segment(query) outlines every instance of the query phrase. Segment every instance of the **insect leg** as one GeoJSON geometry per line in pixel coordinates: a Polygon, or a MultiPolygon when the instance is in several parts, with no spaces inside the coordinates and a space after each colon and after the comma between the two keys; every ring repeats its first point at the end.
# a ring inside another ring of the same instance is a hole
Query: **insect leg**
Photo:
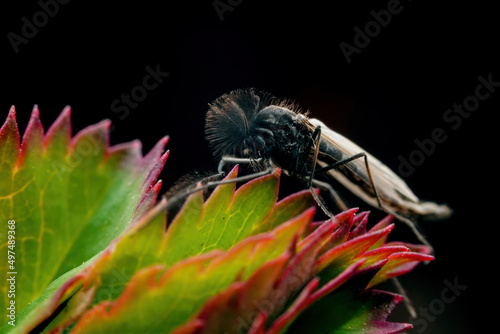
{"type": "MultiPolygon", "coordinates": [[[[220,161],[218,167],[218,172],[222,174],[223,173],[223,168],[227,163],[238,164],[248,164],[259,163],[263,161],[263,158],[252,159],[248,158],[238,158],[230,156],[223,156],[220,161]]],[[[270,163],[266,164],[269,165],[269,164],[270,163]]],[[[266,166],[269,167],[271,166],[266,166]]]]}
{"type": "MultiPolygon", "coordinates": [[[[314,174],[319,174],[327,171],[342,165],[359,158],[364,157],[367,173],[375,196],[376,196],[378,204],[381,209],[407,224],[420,241],[430,248],[432,253],[433,249],[429,243],[418,230],[414,222],[388,209],[383,206],[379,197],[374,183],[371,174],[369,167],[367,155],[363,152],[328,166],[316,170],[314,174]]],[[[404,288],[396,277],[391,279],[391,280],[400,294],[404,297],[404,304],[411,317],[414,319],[418,316],[404,288]]],[[[328,183],[323,184],[330,192],[339,206],[337,199],[340,200],[332,188],[328,183]]],[[[318,179],[313,181],[318,184],[318,179]]]]}
{"type": "MultiPolygon", "coordinates": [[[[416,228],[416,224],[412,221],[395,213],[388,209],[384,208],[379,197],[370,172],[367,156],[365,153],[360,153],[348,158],[328,166],[319,169],[315,169],[318,152],[320,135],[321,131],[319,125],[313,134],[313,138],[315,138],[315,150],[309,178],[309,188],[315,200],[321,208],[328,216],[333,217],[320,197],[314,192],[313,185],[326,190],[329,192],[335,202],[341,210],[347,210],[347,206],[343,202],[340,197],[329,183],[320,181],[313,178],[313,174],[319,174],[342,165],[359,158],[364,157],[365,164],[368,176],[379,206],[383,210],[391,214],[405,223],[410,227],[417,238],[432,250],[432,247],[416,228]]],[[[410,315],[414,319],[416,318],[417,314],[405,290],[397,278],[393,278],[392,281],[398,291],[404,298],[405,303],[404,304],[410,315]]]]}
{"type": "MultiPolygon", "coordinates": [[[[196,192],[204,190],[219,185],[233,183],[242,182],[254,179],[258,177],[267,175],[273,172],[274,170],[268,162],[266,169],[262,171],[228,180],[215,181],[207,182],[206,181],[216,177],[224,177],[225,173],[222,171],[218,173],[208,177],[204,178],[197,182],[185,188],[186,190],[179,193],[169,198],[166,207],[167,211],[169,209],[180,200],[196,192]]],[[[249,163],[255,161],[250,159],[236,158],[230,157],[224,161],[228,162],[249,163]]],[[[219,164],[219,167],[224,166],[224,164],[219,164]]]]}
{"type": "Polygon", "coordinates": [[[393,283],[396,288],[398,292],[403,298],[404,304],[412,319],[416,319],[417,317],[417,313],[411,301],[406,292],[406,291],[397,277],[393,277],[392,279],[391,277],[391,282],[393,283]]]}
{"type": "Polygon", "coordinates": [[[431,245],[422,234],[419,230],[415,221],[414,221],[395,212],[394,211],[383,206],[382,209],[383,210],[397,219],[405,223],[411,230],[418,240],[428,247],[432,255],[434,253],[434,249],[431,245]]]}
{"type": "Polygon", "coordinates": [[[309,176],[308,187],[311,188],[312,186],[313,180],[313,176],[315,172],[316,162],[317,162],[317,158],[319,151],[320,142],[321,134],[321,127],[319,126],[317,127],[316,127],[312,135],[312,136],[314,143],[314,153],[310,168],[311,171],[309,176]]]}
{"type": "Polygon", "coordinates": [[[382,209],[383,207],[375,185],[372,177],[368,161],[368,157],[365,152],[361,152],[350,157],[332,164],[315,170],[313,174],[320,174],[336,168],[342,165],[344,165],[356,159],[360,158],[364,158],[365,166],[370,183],[379,207],[382,209]]]}
{"type": "Polygon", "coordinates": [[[433,248],[430,244],[418,229],[416,224],[414,221],[395,212],[384,205],[382,203],[379,196],[372,178],[366,153],[362,152],[350,157],[332,164],[315,170],[315,174],[323,173],[354,160],[363,157],[365,162],[366,169],[368,177],[379,207],[382,210],[393,216],[407,225],[418,239],[421,242],[429,248],[433,253],[433,248]]]}
{"type": "Polygon", "coordinates": [[[308,177],[308,187],[315,201],[322,210],[326,215],[333,219],[334,215],[327,207],[323,200],[315,191],[313,187],[313,176],[315,169],[318,154],[319,150],[319,143],[321,136],[321,127],[319,126],[315,128],[315,129],[312,135],[312,138],[314,142],[314,152],[310,168],[310,173],[308,177]]]}
{"type": "Polygon", "coordinates": [[[348,209],[347,205],[343,202],[338,194],[329,183],[320,181],[316,179],[312,179],[312,185],[327,191],[331,196],[333,200],[339,208],[340,210],[344,211],[348,209]]]}

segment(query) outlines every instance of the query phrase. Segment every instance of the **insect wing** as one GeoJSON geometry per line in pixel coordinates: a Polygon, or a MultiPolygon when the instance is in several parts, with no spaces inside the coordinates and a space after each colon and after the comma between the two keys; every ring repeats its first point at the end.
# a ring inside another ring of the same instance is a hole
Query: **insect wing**
{"type": "MultiPolygon", "coordinates": [[[[309,119],[310,127],[315,128],[321,125],[321,139],[320,154],[317,162],[320,167],[325,167],[333,162],[341,161],[360,153],[366,154],[372,178],[383,206],[391,211],[405,215],[417,215],[443,217],[449,215],[449,208],[430,202],[421,202],[404,181],[389,168],[373,156],[347,138],[332,130],[319,120],[315,119],[309,119]]],[[[328,173],[354,194],[372,206],[379,207],[371,184],[364,158],[358,158],[345,164],[346,168],[334,169],[329,170],[328,173]]]]}

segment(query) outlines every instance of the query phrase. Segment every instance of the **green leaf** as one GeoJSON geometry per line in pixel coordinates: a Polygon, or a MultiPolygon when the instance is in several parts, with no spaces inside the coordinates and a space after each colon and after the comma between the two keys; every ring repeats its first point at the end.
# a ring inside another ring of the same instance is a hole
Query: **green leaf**
{"type": "MultiPolygon", "coordinates": [[[[13,108],[0,132],[0,218],[6,222],[0,230],[0,244],[4,252],[16,242],[16,284],[20,285],[16,315],[16,328],[6,324],[1,332],[22,333],[30,332],[101,333],[172,332],[178,334],[246,331],[273,334],[288,332],[343,333],[398,333],[410,325],[390,323],[386,320],[402,297],[368,288],[390,278],[405,274],[421,262],[433,260],[426,247],[396,242],[386,244],[387,236],[393,227],[390,216],[366,232],[368,213],[356,213],[356,209],[346,210],[329,221],[312,223],[315,210],[311,194],[306,190],[277,202],[280,170],[246,183],[237,190],[232,179],[237,177],[237,166],[205,202],[201,190],[190,195],[172,222],[167,222],[168,201],[164,198],[154,207],[161,183],[155,183],[166,159],[162,152],[167,139],[161,140],[146,157],[141,158],[139,142],[123,144],[113,148],[108,147],[108,121],[84,129],[71,139],[69,108],[65,110],[44,136],[36,106],[21,144],[13,108]]],[[[3,281],[2,290],[6,292],[9,287],[3,281]]],[[[2,303],[10,302],[4,293],[2,303]]]]}
{"type": "MultiPolygon", "coordinates": [[[[143,159],[139,140],[109,148],[109,120],[90,126],[71,137],[70,109],[66,108],[45,135],[39,116],[39,111],[35,105],[21,144],[14,108],[10,110],[7,120],[0,130],[0,253],[7,255],[8,245],[8,220],[15,220],[15,248],[15,261],[10,269],[6,260],[0,262],[0,272],[15,272],[15,303],[17,316],[15,322],[17,328],[34,326],[50,313],[46,303],[33,303],[40,306],[37,311],[30,304],[42,295],[45,301],[52,297],[43,293],[50,286],[54,296],[64,288],[64,282],[59,279],[57,285],[50,284],[71,270],[74,276],[84,268],[83,264],[106,248],[110,242],[125,231],[149,209],[154,205],[161,183],[155,183],[168,155],[162,155],[167,138],[162,139],[143,159]],[[30,313],[29,325],[22,323],[30,313]],[[22,311],[29,305],[30,312],[22,311]]],[[[11,299],[6,292],[0,296],[0,308],[5,310],[11,299]]],[[[6,280],[1,280],[0,291],[7,292],[6,280]]],[[[8,317],[1,317],[0,326],[6,324],[8,317]]],[[[9,324],[1,331],[13,329],[9,324]]],[[[58,306],[49,302],[53,311],[58,306]]]]}
{"type": "MultiPolygon", "coordinates": [[[[295,217],[297,210],[291,204],[297,199],[294,195],[276,203],[278,181],[278,174],[271,175],[248,182],[236,191],[233,183],[218,186],[204,204],[202,193],[198,192],[190,196],[177,216],[167,229],[167,222],[163,210],[168,202],[162,201],[138,224],[108,249],[96,265],[92,272],[98,273],[98,278],[90,274],[88,280],[100,280],[100,287],[97,293],[96,302],[108,299],[115,299],[123,290],[134,273],[150,265],[159,264],[169,267],[185,259],[214,250],[227,250],[245,238],[256,234],[256,228],[266,221],[272,220],[278,222],[275,226],[295,217]],[[252,190],[252,196],[246,195],[252,190]],[[239,236],[235,236],[239,231],[239,236]]],[[[288,245],[285,241],[281,246],[277,244],[270,255],[279,256],[288,245]]],[[[312,200],[310,195],[303,194],[299,197],[312,206],[312,200]]],[[[237,176],[237,168],[226,177],[226,181],[237,176]]]]}
{"type": "MultiPolygon", "coordinates": [[[[315,210],[311,209],[299,216],[280,225],[272,231],[245,238],[227,251],[214,250],[182,260],[170,267],[163,264],[152,265],[139,270],[132,277],[123,291],[116,300],[104,300],[84,314],[73,329],[74,333],[103,333],[129,331],[169,332],[188,321],[212,297],[228,289],[234,282],[252,280],[253,274],[269,267],[269,262],[283,265],[284,260],[276,261],[286,252],[290,245],[311,221],[315,210]]],[[[105,255],[95,267],[95,276],[104,283],[98,287],[96,297],[103,291],[110,291],[114,288],[106,278],[118,262],[124,265],[122,253],[129,247],[133,247],[132,242],[136,243],[146,239],[154,229],[148,229],[164,219],[164,215],[159,215],[152,222],[130,232],[117,242],[113,252],[105,255]]],[[[230,215],[228,224],[236,224],[242,216],[230,215]]],[[[190,207],[198,198],[193,195],[186,204],[185,208],[190,207]]],[[[258,187],[263,183],[258,179],[252,186],[258,187]]],[[[184,210],[177,219],[182,222],[184,210]]],[[[186,228],[193,227],[188,224],[186,228]]],[[[161,254],[168,257],[167,253],[161,254]]]]}
{"type": "MultiPolygon", "coordinates": [[[[272,173],[271,175],[253,180],[243,185],[234,193],[235,185],[229,184],[218,187],[203,205],[202,193],[194,194],[173,222],[166,237],[164,250],[167,264],[172,264],[188,257],[215,249],[228,249],[247,236],[254,234],[253,230],[271,213],[275,206],[278,188],[278,176],[272,173]]],[[[227,179],[234,178],[238,169],[234,169],[227,179]]]]}
{"type": "MultiPolygon", "coordinates": [[[[311,208],[297,216],[297,207],[292,205],[300,197],[303,203],[313,204],[310,194],[301,194],[288,197],[276,203],[279,172],[248,182],[236,191],[233,183],[224,184],[216,188],[209,199],[204,204],[200,192],[190,196],[177,216],[167,229],[166,215],[164,209],[167,203],[164,199],[125,234],[111,243],[108,248],[86,272],[85,286],[95,286],[94,308],[87,312],[78,323],[76,330],[83,325],[90,314],[106,313],[110,307],[130,316],[126,308],[138,309],[142,318],[136,324],[147,327],[156,320],[149,318],[148,303],[141,302],[141,298],[154,299],[159,295],[163,295],[165,307],[174,304],[181,298],[183,307],[177,308],[174,315],[165,310],[167,317],[161,324],[170,328],[183,324],[211,297],[227,288],[236,280],[246,280],[264,264],[281,256],[305,229],[312,219],[315,210],[311,208]],[[142,280],[157,275],[168,277],[168,283],[150,286],[153,292],[141,285],[142,280]],[[267,233],[256,235],[256,227],[267,221],[273,221],[276,227],[267,233]],[[210,233],[214,228],[218,229],[218,237],[211,247],[204,247],[210,233]],[[138,300],[125,297],[130,293],[142,295],[138,300]],[[189,292],[196,287],[200,290],[196,293],[189,292]],[[234,231],[240,231],[236,239],[234,231]],[[206,275],[200,275],[201,268],[206,275]],[[214,226],[222,224],[227,227],[214,226]]],[[[50,328],[67,326],[66,319],[62,317],[51,324],[50,328]]],[[[123,319],[116,318],[102,327],[124,325],[123,319]]],[[[226,180],[236,177],[237,168],[228,175],[226,180]]],[[[82,290],[73,297],[78,299],[80,293],[87,293],[82,290]]],[[[66,313],[74,315],[72,309],[66,313]]]]}

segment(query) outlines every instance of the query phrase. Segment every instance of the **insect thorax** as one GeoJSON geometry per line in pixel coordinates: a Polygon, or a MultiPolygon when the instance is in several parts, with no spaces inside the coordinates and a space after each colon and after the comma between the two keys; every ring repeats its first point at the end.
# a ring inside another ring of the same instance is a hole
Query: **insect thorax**
{"type": "MultiPolygon", "coordinates": [[[[251,135],[245,138],[235,151],[237,157],[256,159],[261,158],[275,166],[280,168],[288,175],[301,178],[309,174],[309,169],[311,165],[313,153],[313,148],[312,130],[304,124],[302,120],[304,116],[296,113],[284,107],[271,105],[263,109],[259,113],[259,117],[253,120],[251,135]],[[265,128],[269,132],[264,131],[265,128]]],[[[253,166],[256,171],[266,167],[261,164],[257,164],[253,166]]]]}
{"type": "Polygon", "coordinates": [[[301,122],[301,115],[294,114],[292,119],[285,121],[279,122],[276,126],[273,132],[275,142],[270,158],[273,163],[284,170],[288,175],[303,178],[309,174],[313,155],[313,141],[311,129],[301,122]]]}

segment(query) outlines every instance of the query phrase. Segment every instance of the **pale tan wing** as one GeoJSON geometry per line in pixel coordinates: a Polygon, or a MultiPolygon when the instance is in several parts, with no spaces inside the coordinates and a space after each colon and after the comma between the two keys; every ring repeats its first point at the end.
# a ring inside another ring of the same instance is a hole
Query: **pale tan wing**
{"type": "MultiPolygon", "coordinates": [[[[315,119],[307,119],[312,127],[321,126],[321,132],[322,138],[331,148],[330,154],[335,160],[340,161],[348,158],[362,152],[366,154],[372,178],[383,205],[399,213],[410,215],[414,214],[419,215],[441,217],[449,215],[451,211],[448,207],[430,202],[422,202],[419,199],[402,179],[388,167],[373,156],[347,138],[332,130],[319,120],[315,119]]],[[[346,164],[352,174],[350,178],[340,171],[333,169],[328,173],[357,196],[374,207],[378,207],[378,203],[372,192],[367,191],[367,184],[370,183],[364,159],[359,158],[346,164]],[[354,179],[363,179],[365,184],[358,182],[354,182],[354,179]]],[[[318,161],[319,166],[324,167],[329,163],[319,160],[318,161]]]]}

